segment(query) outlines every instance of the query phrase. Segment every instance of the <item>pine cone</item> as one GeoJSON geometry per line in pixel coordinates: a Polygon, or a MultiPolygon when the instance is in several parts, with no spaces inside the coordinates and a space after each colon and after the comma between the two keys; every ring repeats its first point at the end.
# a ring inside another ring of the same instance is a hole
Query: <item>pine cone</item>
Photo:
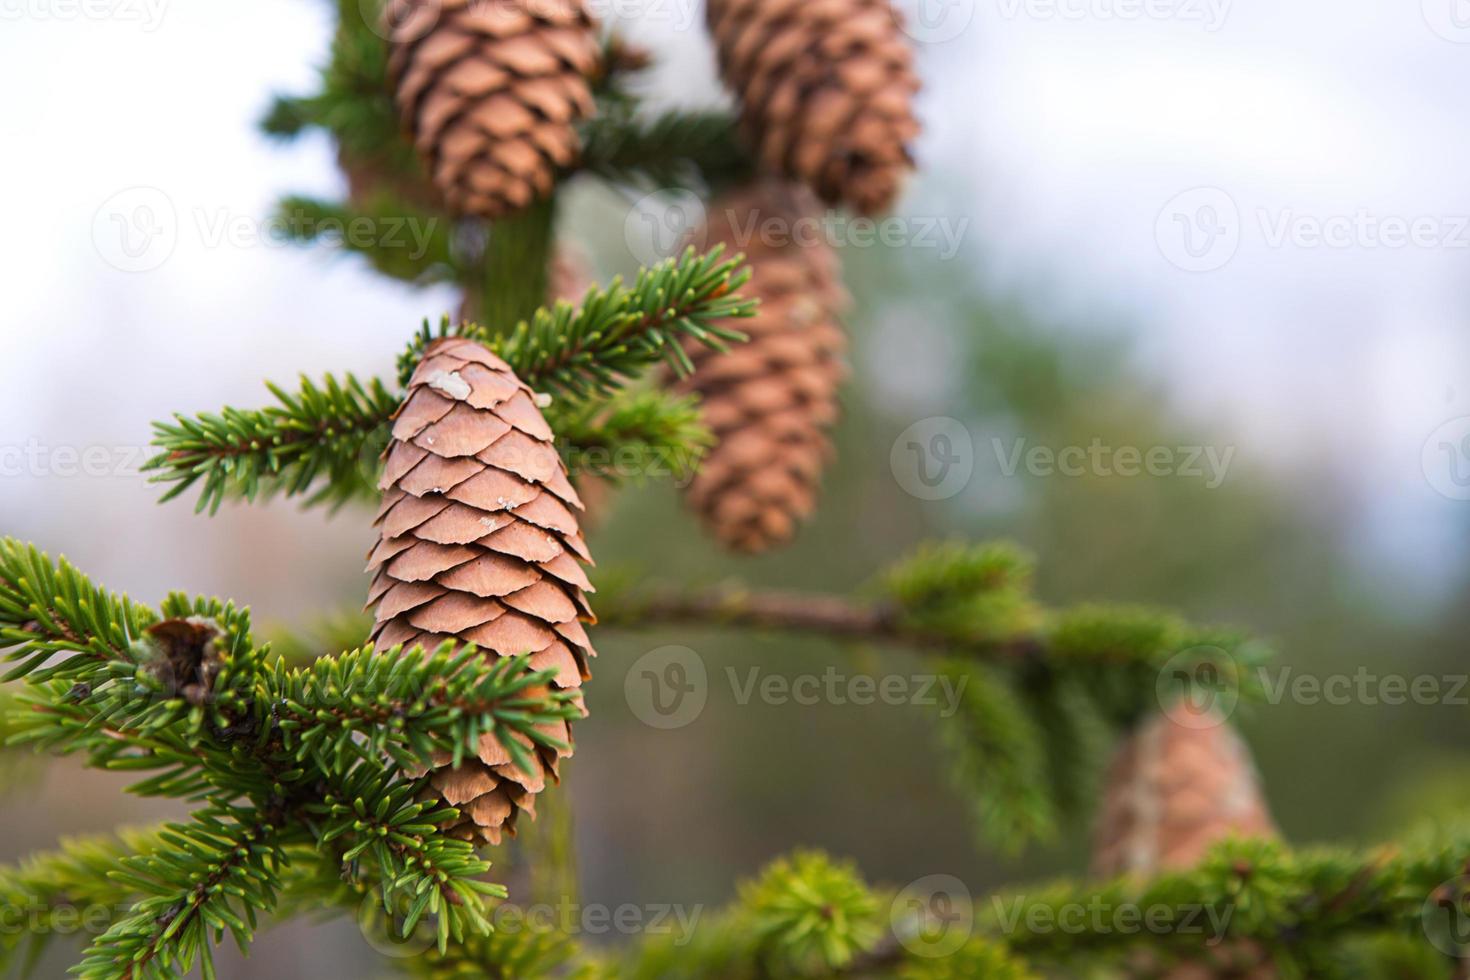
{"type": "MultiPolygon", "coordinates": [[[[1098,875],[1152,874],[1195,867],[1213,845],[1230,836],[1273,838],[1276,834],[1247,745],[1218,712],[1180,702],[1143,725],[1124,742],[1113,759],[1105,788],[1095,846],[1094,867],[1098,875]]],[[[1170,980],[1270,980],[1277,976],[1266,951],[1255,943],[1241,940],[1210,944],[1221,937],[1206,936],[1194,959],[1161,971],[1155,956],[1141,952],[1132,965],[1132,975],[1170,980]]]]}
{"type": "MultiPolygon", "coordinates": [[[[490,657],[529,654],[535,670],[557,670],[555,688],[576,690],[589,676],[588,659],[595,654],[581,623],[595,621],[584,593],[593,590],[578,560],[591,563],[575,514],[582,506],[552,445],[553,437],[529,389],[503,361],[478,344],[461,338],[435,341],[412,377],[407,398],[397,414],[381,486],[385,496],[377,522],[381,541],[368,559],[374,579],[369,598],[377,622],[372,637],[378,649],[419,644],[431,650],[445,641],[474,644],[490,657]]],[[[452,770],[442,758],[431,782],[449,804],[459,808],[463,817],[454,832],[477,843],[499,843],[502,827],[513,834],[519,811],[534,811],[534,797],[557,772],[558,757],[572,753],[536,745],[530,772],[515,766],[493,736],[481,739],[479,759],[452,770]]],[[[570,733],[564,721],[547,726],[546,733],[570,745],[570,733]]]]}
{"type": "Polygon", "coordinates": [[[1182,701],[1139,727],[1120,747],[1109,769],[1096,837],[1093,867],[1099,875],[1146,874],[1190,868],[1197,864],[1214,844],[1229,836],[1274,837],[1275,832],[1247,746],[1228,723],[1212,709],[1200,710],[1182,701]]]}
{"type": "Polygon", "coordinates": [[[913,161],[907,146],[921,131],[910,104],[919,87],[911,51],[901,34],[899,15],[888,0],[708,0],[707,16],[724,79],[741,101],[742,121],[764,167],[806,182],[830,205],[845,201],[865,214],[890,208],[913,161]]]}
{"type": "Polygon", "coordinates": [[[710,246],[722,241],[731,251],[745,251],[753,276],[747,295],[761,300],[756,316],[737,325],[751,339],[723,354],[690,340],[685,346],[696,371],[674,384],[675,390],[700,394],[704,418],[718,440],[689,488],[688,499],[714,534],[731,549],[756,553],[792,539],[799,521],[814,510],[822,469],[833,453],[827,433],[839,416],[837,390],[845,375],[846,339],[837,315],[848,305],[835,252],[818,238],[799,245],[808,232],[820,231],[820,209],[805,189],[772,183],[737,191],[715,204],[705,232],[710,246]],[[765,222],[782,238],[747,237],[743,229],[760,227],[765,222]]]}
{"type": "Polygon", "coordinates": [[[493,219],[518,211],[551,192],[557,169],[571,163],[579,150],[574,124],[594,111],[588,78],[596,69],[600,51],[591,16],[581,0],[389,0],[388,15],[391,50],[389,68],[399,109],[435,184],[453,211],[493,219]]]}

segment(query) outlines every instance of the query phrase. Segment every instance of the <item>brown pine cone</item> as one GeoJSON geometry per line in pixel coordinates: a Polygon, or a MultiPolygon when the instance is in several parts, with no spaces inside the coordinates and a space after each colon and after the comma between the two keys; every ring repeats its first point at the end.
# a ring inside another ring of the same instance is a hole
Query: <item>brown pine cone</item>
{"type": "MultiPolygon", "coordinates": [[[[1230,836],[1270,838],[1277,836],[1247,745],[1218,712],[1180,702],[1144,724],[1126,740],[1115,755],[1106,782],[1095,843],[1094,868],[1098,875],[1153,874],[1195,867],[1215,844],[1230,836]]],[[[1142,953],[1133,965],[1133,975],[1178,980],[1232,979],[1269,980],[1277,975],[1265,950],[1248,941],[1229,941],[1215,945],[1203,944],[1194,959],[1161,971],[1154,956],[1142,953]]]]}
{"type": "MultiPolygon", "coordinates": [[[[473,643],[488,656],[530,655],[535,670],[557,670],[555,688],[575,691],[590,675],[587,661],[594,653],[582,623],[595,621],[584,592],[593,591],[579,561],[591,563],[575,512],[582,509],[531,390],[495,354],[464,338],[435,341],[412,377],[407,398],[396,415],[382,483],[383,503],[377,522],[381,539],[368,561],[374,578],[368,604],[376,610],[373,640],[377,649],[421,644],[429,651],[446,641],[473,643]]],[[[532,772],[516,767],[493,735],[481,739],[479,758],[452,770],[442,758],[432,784],[463,815],[454,832],[477,843],[499,843],[502,829],[513,833],[520,810],[534,812],[534,797],[557,772],[559,757],[570,755],[571,733],[563,721],[544,729],[569,747],[561,752],[538,744],[531,753],[532,772]]]]}
{"type": "Polygon", "coordinates": [[[493,219],[522,210],[552,190],[557,169],[571,164],[579,148],[574,123],[595,111],[588,77],[596,71],[600,50],[592,19],[582,0],[391,0],[387,9],[391,50],[389,68],[400,112],[433,181],[453,211],[493,219]]]}
{"type": "Polygon", "coordinates": [[[821,238],[821,210],[806,189],[772,182],[731,193],[714,205],[705,231],[709,246],[722,242],[732,252],[744,252],[753,274],[747,295],[761,300],[756,316],[737,325],[751,339],[723,354],[690,340],[684,345],[696,370],[674,384],[674,390],[699,394],[704,418],[717,439],[688,490],[688,499],[717,538],[734,550],[756,553],[791,540],[799,522],[815,508],[821,474],[833,451],[827,433],[839,416],[838,389],[845,376],[846,339],[838,317],[848,302],[835,252],[821,238]]]}
{"type": "Polygon", "coordinates": [[[724,79],[740,99],[743,125],[764,167],[806,182],[829,204],[845,202],[866,214],[890,208],[914,162],[908,147],[921,130],[912,110],[912,100],[919,87],[911,51],[889,0],[708,0],[707,17],[724,79]]]}
{"type": "Polygon", "coordinates": [[[1132,732],[1116,753],[1107,777],[1095,840],[1094,867],[1098,875],[1151,874],[1194,867],[1216,843],[1229,836],[1275,837],[1275,831],[1249,750],[1233,728],[1213,709],[1201,710],[1181,701],[1132,732]]]}

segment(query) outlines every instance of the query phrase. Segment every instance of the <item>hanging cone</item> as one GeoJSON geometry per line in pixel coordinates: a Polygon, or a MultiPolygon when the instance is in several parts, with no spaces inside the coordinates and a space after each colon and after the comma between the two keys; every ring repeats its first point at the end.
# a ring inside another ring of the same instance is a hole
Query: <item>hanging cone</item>
{"type": "MultiPolygon", "coordinates": [[[[555,688],[576,690],[589,676],[588,659],[595,654],[582,624],[595,621],[584,593],[592,589],[580,564],[592,562],[578,528],[581,503],[552,444],[553,437],[530,390],[503,361],[478,344],[462,339],[443,339],[432,344],[412,377],[407,398],[397,413],[382,480],[383,502],[377,522],[380,539],[367,568],[374,577],[369,599],[376,623],[372,638],[378,649],[419,644],[431,650],[445,641],[474,644],[487,656],[530,655],[535,670],[556,670],[555,688]]],[[[534,812],[534,796],[556,775],[559,757],[571,755],[569,728],[559,720],[545,731],[569,746],[564,751],[535,745],[529,771],[516,767],[493,736],[481,739],[479,758],[452,770],[442,758],[431,783],[462,815],[454,833],[478,843],[499,843],[503,829],[513,834],[520,811],[534,812]]]]}
{"type": "Polygon", "coordinates": [[[882,212],[892,205],[913,162],[908,146],[921,131],[911,106],[919,86],[910,49],[901,32],[899,14],[888,0],[708,0],[707,17],[724,79],[740,100],[743,125],[764,167],[806,182],[829,204],[845,202],[864,213],[882,212]]]}
{"type": "Polygon", "coordinates": [[[722,242],[730,252],[744,252],[753,274],[747,295],[761,300],[756,316],[737,325],[751,339],[723,354],[691,341],[685,347],[696,370],[674,384],[675,390],[700,395],[704,419],[718,440],[688,490],[688,499],[713,534],[729,547],[742,552],[760,552],[790,540],[816,504],[821,474],[833,451],[827,433],[839,416],[837,390],[845,375],[846,338],[837,316],[848,305],[835,252],[820,238],[820,209],[805,189],[773,182],[737,191],[713,205],[705,233],[709,246],[722,242]],[[778,229],[774,235],[748,234],[763,225],[778,229]]]}
{"type": "Polygon", "coordinates": [[[454,212],[493,219],[517,212],[551,192],[557,170],[572,163],[579,148],[574,124],[595,110],[588,77],[596,71],[600,50],[592,19],[582,0],[390,0],[387,10],[391,50],[389,68],[398,107],[436,187],[454,212]]]}
{"type": "Polygon", "coordinates": [[[1100,875],[1145,874],[1194,867],[1218,841],[1230,836],[1275,837],[1275,832],[1248,748],[1229,724],[1212,709],[1200,710],[1182,701],[1144,724],[1125,741],[1115,756],[1108,775],[1095,842],[1094,869],[1100,875]]]}
{"type": "MultiPolygon", "coordinates": [[[[1121,745],[1109,769],[1095,841],[1094,870],[1099,876],[1151,875],[1195,867],[1214,845],[1229,837],[1275,838],[1275,831],[1247,745],[1214,708],[1201,709],[1182,701],[1143,724],[1121,745]]],[[[1163,980],[1207,980],[1228,977],[1244,980],[1271,980],[1276,974],[1265,951],[1252,942],[1234,941],[1200,949],[1198,960],[1171,967],[1163,980]]],[[[1151,957],[1144,955],[1136,965],[1139,976],[1161,975],[1151,957]]]]}

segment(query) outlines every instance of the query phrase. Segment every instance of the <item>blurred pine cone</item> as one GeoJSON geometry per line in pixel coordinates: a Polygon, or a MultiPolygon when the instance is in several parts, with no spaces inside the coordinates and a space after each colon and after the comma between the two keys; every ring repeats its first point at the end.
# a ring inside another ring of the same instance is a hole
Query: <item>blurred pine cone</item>
{"type": "MultiPolygon", "coordinates": [[[[1094,870],[1103,877],[1130,874],[1152,875],[1195,867],[1213,846],[1228,837],[1275,838],[1275,830],[1248,747],[1218,711],[1181,701],[1144,724],[1120,746],[1108,773],[1095,841],[1094,870]]],[[[1230,977],[1242,980],[1270,980],[1277,975],[1265,950],[1251,941],[1211,942],[1223,937],[1204,935],[1196,959],[1161,970],[1154,956],[1142,953],[1134,964],[1134,974],[1171,980],[1207,980],[1230,977]]]]}
{"type": "Polygon", "coordinates": [[[833,453],[827,433],[839,416],[838,388],[845,377],[846,338],[838,318],[848,303],[836,254],[822,238],[822,210],[806,189],[772,182],[739,190],[714,203],[705,232],[709,246],[722,242],[730,252],[745,252],[753,277],[746,294],[761,301],[756,316],[737,325],[751,339],[724,354],[691,340],[685,344],[695,372],[672,385],[678,391],[699,394],[704,418],[717,439],[689,488],[688,499],[717,538],[734,550],[759,553],[793,538],[799,521],[814,510],[823,468],[833,453]]]}
{"type": "Polygon", "coordinates": [[[845,202],[866,214],[889,209],[914,163],[908,145],[921,130],[912,110],[912,100],[919,87],[911,50],[901,33],[899,15],[888,0],[708,0],[707,17],[724,79],[740,99],[743,124],[765,168],[806,182],[829,204],[845,202]]]}
{"type": "Polygon", "coordinates": [[[1095,843],[1094,868],[1098,875],[1149,874],[1194,867],[1210,848],[1228,836],[1275,837],[1274,826],[1263,797],[1249,749],[1219,712],[1181,702],[1148,721],[1128,737],[1113,759],[1106,782],[1095,843]]]}
{"type": "Polygon", "coordinates": [[[596,71],[600,50],[591,16],[581,0],[390,0],[387,10],[391,50],[389,68],[399,108],[434,183],[454,212],[494,219],[519,211],[551,192],[557,169],[571,164],[579,149],[574,124],[594,111],[589,76],[596,71]]]}
{"type": "MultiPolygon", "coordinates": [[[[397,414],[381,485],[385,494],[377,523],[381,538],[368,563],[374,578],[368,602],[375,610],[374,643],[378,649],[421,644],[430,651],[445,641],[474,644],[488,656],[530,655],[535,670],[555,670],[557,689],[577,689],[589,676],[588,659],[595,654],[582,624],[595,621],[585,595],[592,588],[579,562],[591,563],[575,511],[582,509],[531,390],[500,359],[478,344],[460,338],[435,341],[412,377],[407,398],[397,414]]],[[[545,733],[567,744],[565,751],[536,744],[530,772],[515,766],[492,735],[481,739],[479,758],[452,770],[442,758],[431,782],[447,802],[462,811],[456,833],[477,843],[499,843],[503,828],[512,833],[520,811],[534,812],[534,797],[557,772],[559,758],[572,754],[567,724],[556,721],[545,733]]]]}

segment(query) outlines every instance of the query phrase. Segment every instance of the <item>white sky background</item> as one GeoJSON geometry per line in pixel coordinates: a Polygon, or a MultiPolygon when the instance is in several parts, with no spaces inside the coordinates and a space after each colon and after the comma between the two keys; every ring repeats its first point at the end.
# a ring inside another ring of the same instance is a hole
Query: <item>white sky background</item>
{"type": "MultiPolygon", "coordinates": [[[[1332,482],[1319,493],[1361,524],[1364,549],[1428,584],[1458,549],[1469,503],[1446,500],[1425,479],[1420,452],[1438,425],[1470,412],[1470,231],[1454,219],[1470,215],[1470,45],[1444,39],[1430,25],[1470,43],[1470,3],[1456,0],[1265,0],[1153,2],[1166,16],[1124,17],[1131,0],[929,0],[930,29],[958,36],[922,47],[926,169],[904,205],[910,215],[969,215],[976,276],[1040,295],[1073,320],[1138,321],[1149,361],[1191,411],[1229,427],[1249,465],[1327,466],[1332,482]],[[1155,232],[1161,211],[1183,191],[1218,187],[1240,215],[1238,252],[1219,269],[1189,273],[1169,263],[1180,243],[1155,232]],[[1384,248],[1356,236],[1347,248],[1270,245],[1269,225],[1288,213],[1312,221],[1364,212],[1380,219],[1430,218],[1437,245],[1384,248]],[[1467,28],[1451,30],[1456,2],[1467,28]]],[[[416,320],[452,305],[446,295],[421,296],[322,254],[253,244],[248,233],[283,191],[334,193],[339,182],[324,141],[274,148],[254,128],[271,92],[307,90],[330,31],[330,3],[307,0],[0,0],[0,271],[0,445],[130,446],[145,442],[152,418],[265,400],[259,380],[340,370],[383,371],[416,320]],[[141,184],[162,190],[181,218],[175,253],[157,270],[132,274],[112,268],[94,243],[94,215],[113,194],[141,184]],[[241,224],[246,240],[212,246],[207,237],[223,218],[241,224]],[[114,16],[71,17],[80,4],[114,16]]],[[[187,506],[154,507],[155,492],[133,476],[101,480],[0,474],[0,531],[34,538],[147,598],[173,585],[250,595],[277,615],[302,615],[316,601],[301,580],[353,581],[368,535],[276,508],[268,518],[242,509],[214,523],[189,518],[187,506]],[[263,586],[247,569],[291,554],[293,572],[263,586]]],[[[658,16],[635,31],[669,55],[681,102],[715,98],[711,64],[687,0],[652,0],[658,16]]],[[[635,0],[615,0],[603,9],[637,11],[635,0]]]]}

